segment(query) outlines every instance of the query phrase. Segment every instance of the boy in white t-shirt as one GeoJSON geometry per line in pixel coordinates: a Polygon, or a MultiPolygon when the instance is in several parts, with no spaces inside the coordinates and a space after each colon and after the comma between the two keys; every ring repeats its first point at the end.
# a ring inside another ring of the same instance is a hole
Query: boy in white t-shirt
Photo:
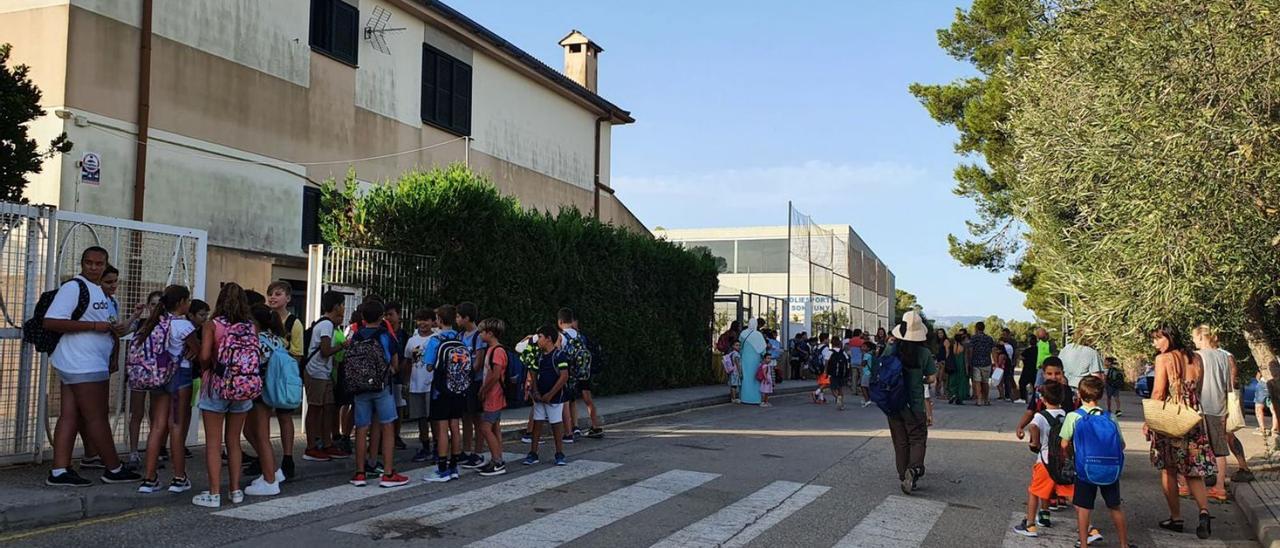
{"type": "Polygon", "coordinates": [[[436,316],[434,310],[425,308],[415,311],[414,318],[416,329],[406,342],[405,355],[412,367],[409,375],[407,405],[408,409],[407,420],[417,421],[419,428],[419,439],[421,446],[412,458],[413,462],[431,462],[435,460],[435,452],[431,450],[430,437],[431,426],[430,415],[430,393],[434,375],[422,360],[422,354],[428,341],[436,330],[436,316]]]}
{"type": "Polygon", "coordinates": [[[1068,386],[1048,380],[1041,391],[1045,408],[1042,412],[1035,413],[1028,428],[1029,432],[1029,446],[1036,455],[1029,486],[1025,519],[1013,529],[1017,534],[1028,537],[1038,537],[1038,527],[1050,527],[1049,511],[1045,510],[1037,514],[1037,510],[1042,507],[1047,508],[1049,499],[1055,495],[1066,497],[1072,496],[1073,486],[1057,484],[1051,476],[1048,468],[1049,462],[1049,451],[1052,446],[1051,433],[1053,425],[1064,420],[1066,413],[1062,408],[1062,402],[1071,397],[1068,386]]]}
{"type": "Polygon", "coordinates": [[[340,326],[345,314],[345,295],[335,291],[328,291],[321,296],[321,307],[323,316],[312,324],[310,341],[305,358],[306,362],[303,379],[308,408],[305,419],[305,429],[308,440],[308,447],[304,453],[303,460],[319,462],[326,462],[336,458],[345,458],[350,455],[333,444],[337,429],[334,384],[332,378],[333,358],[345,345],[334,344],[334,333],[340,326]]]}

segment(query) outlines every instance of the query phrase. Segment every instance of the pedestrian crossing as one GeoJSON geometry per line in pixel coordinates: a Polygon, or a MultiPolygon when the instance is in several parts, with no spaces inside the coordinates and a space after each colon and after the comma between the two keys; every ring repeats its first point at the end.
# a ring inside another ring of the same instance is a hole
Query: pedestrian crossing
{"type": "MultiPolygon", "coordinates": [[[[622,464],[584,459],[562,466],[516,467],[511,476],[478,482],[472,480],[461,490],[456,483],[430,484],[420,481],[392,489],[343,485],[292,496],[284,496],[214,512],[215,516],[258,522],[269,522],[328,509],[340,509],[352,515],[324,518],[323,527],[342,534],[360,536],[370,540],[427,538],[448,526],[452,546],[547,548],[574,542],[601,531],[613,530],[614,545],[659,548],[739,547],[756,544],[768,532],[768,539],[815,533],[814,538],[796,545],[848,548],[915,548],[964,539],[970,543],[1017,548],[1068,547],[1075,544],[1075,521],[1072,512],[1054,513],[1052,528],[1040,528],[1039,538],[1025,538],[1011,529],[1022,520],[1022,513],[1013,511],[1003,532],[988,528],[941,531],[937,525],[952,505],[923,496],[892,495],[861,500],[875,505],[868,510],[851,505],[845,495],[833,496],[833,487],[792,481],[775,481],[752,485],[725,501],[723,495],[736,481],[715,473],[677,469],[636,475],[624,473],[622,464]],[[548,514],[525,513],[528,499],[554,497],[579,481],[614,482],[625,476],[630,483],[591,497],[548,514]],[[663,504],[681,498],[704,501],[703,509],[686,521],[677,514],[663,504]],[[466,520],[500,507],[514,515],[486,528],[467,524],[493,522],[466,520]],[[852,507],[856,513],[849,521],[818,519],[830,529],[813,530],[813,517],[837,511],[846,516],[852,507]],[[377,497],[417,489],[422,498],[397,497],[380,512],[377,497]],[[706,500],[724,501],[715,509],[705,506],[706,500]],[[717,492],[713,497],[698,496],[701,489],[717,492]],[[655,512],[642,520],[632,518],[648,510],[655,512]],[[527,522],[512,518],[527,515],[527,522]]],[[[1257,545],[1250,541],[1198,540],[1192,532],[1180,534],[1144,527],[1129,540],[1160,548],[1232,548],[1257,545]]],[[[1104,510],[1095,513],[1095,524],[1107,525],[1108,535],[1114,535],[1109,516],[1104,510]]],[[[1118,545],[1118,539],[1106,538],[1106,546],[1118,545]]],[[[431,467],[415,469],[415,479],[431,467]]],[[[505,455],[513,463],[519,455],[505,455]]]]}

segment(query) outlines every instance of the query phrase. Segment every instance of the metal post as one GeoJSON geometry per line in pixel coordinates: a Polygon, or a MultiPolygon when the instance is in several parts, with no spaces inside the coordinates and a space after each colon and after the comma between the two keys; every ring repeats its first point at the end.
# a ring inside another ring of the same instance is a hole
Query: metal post
{"type": "MultiPolygon", "coordinates": [[[[37,392],[37,425],[35,451],[35,463],[41,463],[43,456],[44,445],[47,441],[44,425],[48,420],[48,406],[49,362],[48,355],[42,354],[39,359],[40,366],[38,371],[37,392]]],[[[46,244],[44,282],[43,288],[50,288],[55,287],[57,280],[57,256],[58,252],[57,231],[57,222],[53,214],[54,210],[50,208],[42,208],[40,215],[42,230],[44,234],[46,244]]],[[[35,299],[28,299],[26,318],[34,311],[35,299]]],[[[34,292],[28,290],[29,294],[34,292]]]]}
{"type": "Polygon", "coordinates": [[[787,261],[788,261],[786,302],[783,307],[783,331],[785,339],[789,341],[793,338],[791,331],[790,312],[792,292],[791,277],[791,267],[793,238],[792,231],[792,214],[793,206],[790,200],[788,202],[788,216],[787,220],[788,236],[788,244],[787,261]]]}

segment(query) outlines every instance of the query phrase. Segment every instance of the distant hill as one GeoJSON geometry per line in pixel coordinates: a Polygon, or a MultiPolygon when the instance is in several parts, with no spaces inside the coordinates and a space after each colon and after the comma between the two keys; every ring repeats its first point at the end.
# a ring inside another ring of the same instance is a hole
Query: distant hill
{"type": "Polygon", "coordinates": [[[937,316],[931,317],[926,314],[927,318],[933,321],[936,326],[941,327],[949,327],[957,324],[968,325],[974,322],[986,320],[984,316],[937,316]]]}

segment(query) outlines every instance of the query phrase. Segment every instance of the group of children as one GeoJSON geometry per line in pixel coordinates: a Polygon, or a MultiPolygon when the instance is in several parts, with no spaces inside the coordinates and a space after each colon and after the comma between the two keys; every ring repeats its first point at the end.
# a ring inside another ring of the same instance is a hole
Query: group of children
{"type": "MultiPolygon", "coordinates": [[[[874,369],[878,346],[871,338],[865,336],[861,329],[846,329],[843,338],[833,337],[827,333],[820,333],[810,351],[808,367],[817,379],[817,385],[811,397],[814,404],[827,404],[827,391],[831,393],[837,404],[838,410],[845,410],[844,391],[846,387],[860,391],[863,400],[862,407],[870,406],[869,382],[874,369]]],[[[728,380],[730,400],[739,404],[739,393],[744,375],[741,360],[742,346],[740,342],[734,341],[730,351],[722,357],[722,366],[728,380]]],[[[759,383],[762,400],[761,407],[769,407],[768,399],[774,390],[774,384],[777,377],[777,362],[773,353],[765,352],[754,376],[759,383]]],[[[930,406],[930,422],[932,413],[930,406]]]]}
{"type": "MultiPolygon", "coordinates": [[[[564,445],[579,436],[601,438],[604,434],[591,394],[590,374],[600,366],[599,350],[578,331],[577,319],[569,308],[558,311],[557,324],[548,324],[520,342],[524,355],[502,344],[508,328],[502,319],[479,319],[478,306],[469,302],[416,311],[412,337],[400,328],[400,306],[371,295],[347,318],[344,294],[331,291],[321,297],[322,316],[306,328],[288,311],[293,289],[286,281],[270,283],[265,296],[232,283],[223,284],[214,307],[191,297],[189,289],[175,285],[153,295],[116,335],[124,335],[116,351],[128,351],[133,376],[156,374],[158,386],[134,387],[134,402],[150,401],[150,430],[139,475],[117,466],[112,479],[141,480],[140,493],[163,491],[157,474],[162,457],[175,455],[168,491],[179,494],[193,488],[186,472],[186,440],[193,398],[201,414],[207,442],[208,489],[193,498],[195,506],[221,507],[221,478],[225,461],[232,504],[246,497],[279,495],[281,483],[297,474],[293,460],[293,415],[305,394],[305,461],[326,461],[356,457],[352,485],[365,486],[373,474],[381,487],[401,486],[410,480],[396,471],[394,450],[407,448],[399,435],[401,415],[418,424],[421,447],[411,460],[437,464],[424,481],[441,482],[457,479],[459,468],[477,469],[482,477],[505,474],[500,419],[510,397],[522,391],[532,406],[523,441],[531,446],[523,464],[537,464],[542,423],[549,423],[554,434],[556,465],[565,465],[564,445]],[[276,408],[264,401],[278,383],[297,383],[293,408],[276,408]],[[565,423],[577,425],[576,400],[586,402],[591,424],[589,431],[566,430],[565,423]],[[270,434],[270,417],[277,417],[283,451],[279,468],[270,434]],[[257,455],[252,457],[241,451],[242,434],[257,455]],[[241,474],[258,476],[241,490],[241,474]],[[281,370],[273,359],[291,363],[281,370]]],[[[89,484],[65,468],[54,468],[49,484],[80,486],[89,484]]],[[[104,458],[80,427],[86,441],[82,467],[104,467],[104,458]]],[[[109,299],[115,287],[108,275],[98,279],[109,299]]]]}
{"type": "MultiPolygon", "coordinates": [[[[742,345],[740,341],[734,341],[731,346],[732,350],[722,357],[722,367],[728,380],[729,394],[732,403],[741,403],[739,396],[742,385],[744,372],[742,362],[742,345]]],[[[777,364],[771,352],[764,352],[755,374],[755,379],[760,385],[761,407],[770,407],[769,398],[774,391],[777,372],[777,364]]]]}
{"type": "Polygon", "coordinates": [[[1099,404],[1107,394],[1104,379],[1093,376],[1084,377],[1074,391],[1066,382],[1062,360],[1052,355],[1042,363],[1044,382],[1038,389],[1017,429],[1017,438],[1022,439],[1026,430],[1030,449],[1036,456],[1032,467],[1025,517],[1014,529],[1017,534],[1028,537],[1039,537],[1040,528],[1052,527],[1051,511],[1069,508],[1068,501],[1076,507],[1078,547],[1100,542],[1104,536],[1090,523],[1090,516],[1100,492],[1116,526],[1121,546],[1129,546],[1126,520],[1121,504],[1119,477],[1123,467],[1124,444],[1115,415],[1101,408],[1099,404]]]}

